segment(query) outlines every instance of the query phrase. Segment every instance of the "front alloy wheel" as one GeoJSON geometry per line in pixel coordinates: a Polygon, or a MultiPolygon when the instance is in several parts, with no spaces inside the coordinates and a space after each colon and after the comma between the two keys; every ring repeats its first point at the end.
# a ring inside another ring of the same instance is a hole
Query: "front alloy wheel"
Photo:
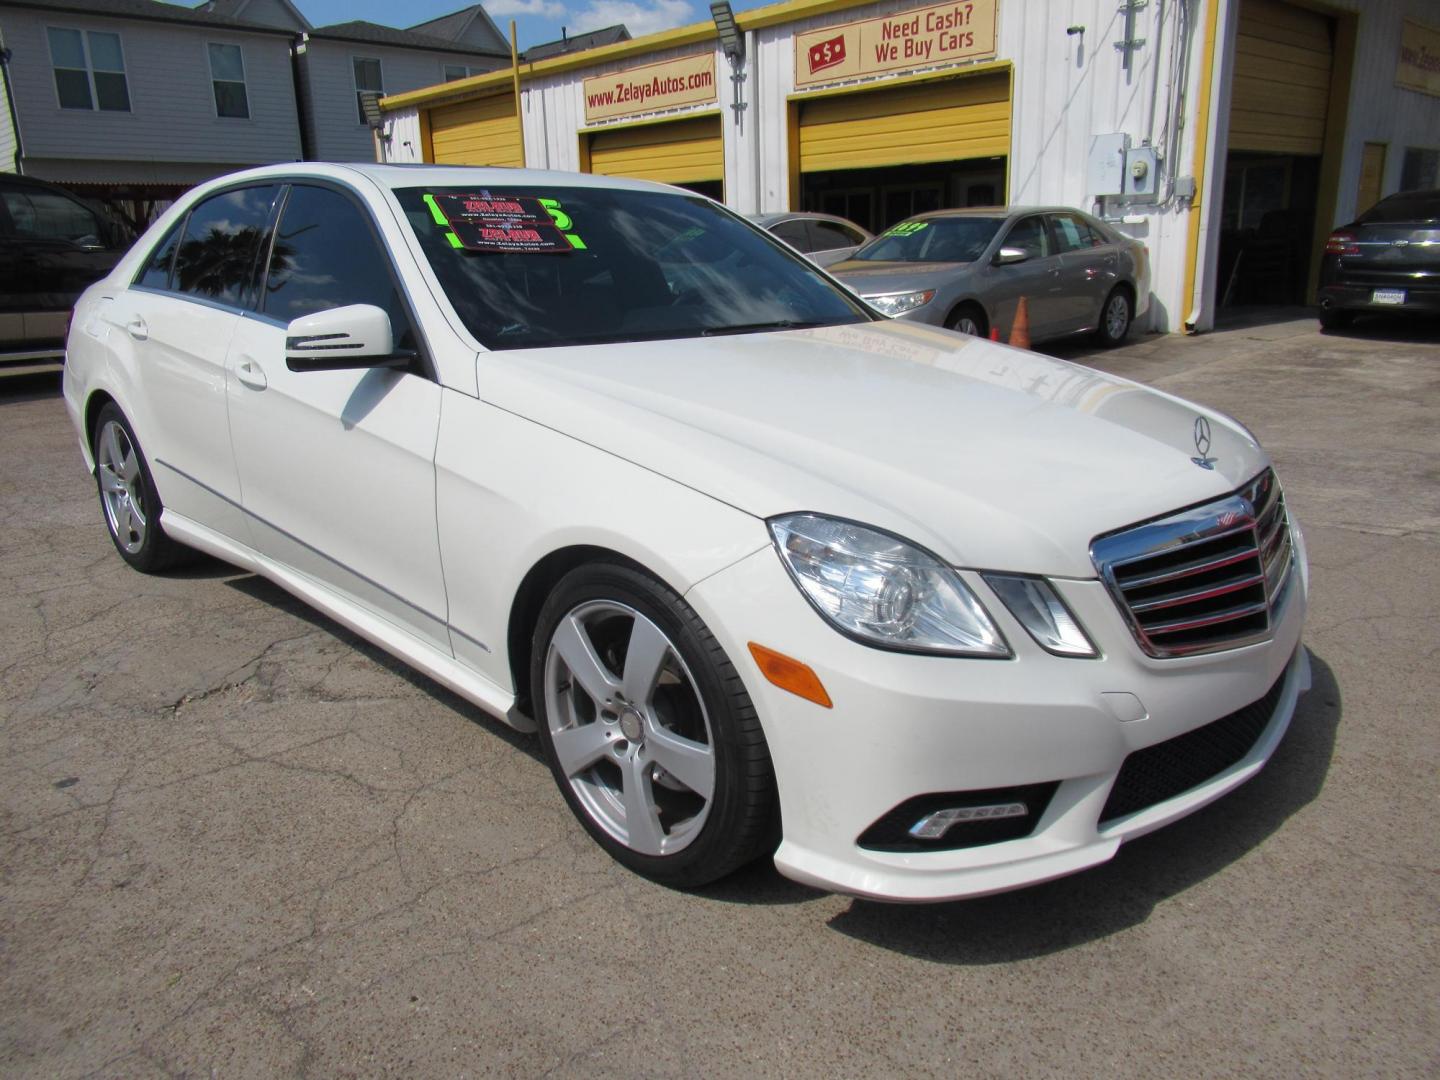
{"type": "Polygon", "coordinates": [[[542,741],[558,786],[583,826],[619,861],[656,881],[691,887],[718,879],[755,856],[771,837],[773,782],[763,737],[747,694],[715,639],[680,596],[630,567],[602,564],[575,570],[559,584],[542,611],[532,661],[532,685],[542,741]]]}

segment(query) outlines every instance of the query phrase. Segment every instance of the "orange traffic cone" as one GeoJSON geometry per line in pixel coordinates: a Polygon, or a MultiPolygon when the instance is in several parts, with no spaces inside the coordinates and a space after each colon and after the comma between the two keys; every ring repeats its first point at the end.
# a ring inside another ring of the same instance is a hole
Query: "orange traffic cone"
{"type": "Polygon", "coordinates": [[[1014,347],[1026,349],[1031,349],[1031,342],[1028,321],[1028,307],[1027,298],[1022,296],[1018,303],[1013,321],[1009,344],[1014,347]]]}

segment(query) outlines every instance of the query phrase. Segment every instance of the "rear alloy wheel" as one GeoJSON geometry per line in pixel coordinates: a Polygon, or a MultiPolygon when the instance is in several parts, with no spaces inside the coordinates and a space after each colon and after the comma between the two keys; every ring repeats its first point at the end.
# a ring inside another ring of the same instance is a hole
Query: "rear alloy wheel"
{"type": "Polygon", "coordinates": [[[557,586],[542,609],[532,651],[531,678],[541,740],[558,787],[585,829],[617,860],[654,881],[690,888],[717,880],[762,853],[773,840],[774,780],[756,714],[734,668],[694,611],[676,594],[630,567],[596,563],[571,572],[557,586]]]}
{"type": "Polygon", "coordinates": [[[1117,287],[1108,296],[1102,309],[1100,323],[1097,333],[1100,343],[1106,347],[1115,347],[1123,343],[1128,334],[1133,318],[1133,311],[1130,295],[1125,288],[1117,287]]]}
{"type": "Polygon", "coordinates": [[[161,502],[147,463],[127,419],[113,401],[102,408],[95,425],[93,452],[98,491],[109,535],[122,558],[135,569],[148,573],[164,570],[184,560],[191,552],[169,538],[160,526],[161,502]]]}

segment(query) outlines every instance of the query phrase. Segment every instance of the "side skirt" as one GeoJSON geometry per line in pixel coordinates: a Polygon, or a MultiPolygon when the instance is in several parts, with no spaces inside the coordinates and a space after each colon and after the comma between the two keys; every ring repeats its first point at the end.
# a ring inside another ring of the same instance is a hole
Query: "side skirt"
{"type": "Polygon", "coordinates": [[[535,722],[515,707],[515,695],[427,643],[339,595],[313,579],[275,561],[195,521],[165,509],[160,524],[173,539],[241,568],[261,575],[328,616],[519,731],[534,732],[535,722]]]}

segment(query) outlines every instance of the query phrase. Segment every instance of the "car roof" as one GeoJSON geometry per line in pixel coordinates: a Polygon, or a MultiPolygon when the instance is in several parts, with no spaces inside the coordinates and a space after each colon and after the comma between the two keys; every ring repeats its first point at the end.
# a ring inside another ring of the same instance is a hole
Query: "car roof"
{"type": "Polygon", "coordinates": [[[964,218],[993,219],[998,220],[1038,213],[1079,213],[1091,216],[1086,212],[1070,206],[1012,206],[1008,207],[979,207],[960,209],[944,209],[913,215],[913,219],[964,218]]]}
{"type": "Polygon", "coordinates": [[[499,188],[510,186],[569,188],[582,187],[651,191],[659,193],[695,195],[684,189],[648,181],[567,171],[444,165],[300,162],[292,162],[250,169],[218,177],[206,184],[206,188],[250,180],[261,180],[279,177],[309,177],[353,182],[357,175],[364,176],[380,187],[388,189],[419,187],[462,187],[477,186],[499,188]]]}
{"type": "Polygon", "coordinates": [[[772,211],[745,215],[749,220],[763,227],[785,220],[805,219],[838,222],[850,225],[856,228],[862,228],[855,223],[837,215],[816,212],[798,211],[772,211]]]}

